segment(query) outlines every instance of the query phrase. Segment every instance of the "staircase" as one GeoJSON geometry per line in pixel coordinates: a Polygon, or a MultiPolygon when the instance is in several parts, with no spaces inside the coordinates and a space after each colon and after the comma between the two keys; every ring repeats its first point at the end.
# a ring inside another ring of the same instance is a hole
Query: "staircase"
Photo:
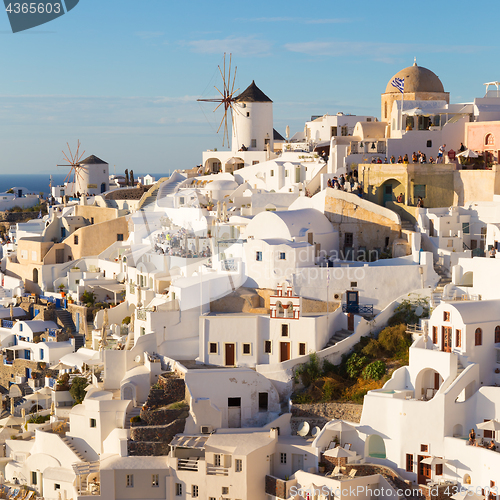
{"type": "Polygon", "coordinates": [[[126,414],[125,429],[130,429],[131,426],[130,419],[136,416],[140,416],[141,406],[134,406],[131,411],[126,414]]]}
{"type": "Polygon", "coordinates": [[[402,230],[415,231],[415,227],[414,224],[406,220],[403,220],[402,218],[401,224],[401,228],[402,230]]]}
{"type": "Polygon", "coordinates": [[[434,309],[438,306],[443,299],[443,294],[444,288],[447,284],[451,283],[451,279],[448,275],[444,267],[438,264],[434,264],[434,269],[440,277],[440,279],[437,285],[432,294],[431,301],[431,305],[434,309]]]}
{"type": "MultiPolygon", "coordinates": [[[[64,435],[61,439],[68,447],[80,460],[81,461],[87,461],[87,459],[77,450],[73,444],[73,438],[69,438],[65,436],[64,435]]],[[[82,488],[83,490],[83,485],[82,488]]]]}
{"type": "Polygon", "coordinates": [[[86,343],[85,335],[81,334],[74,333],[75,345],[75,351],[82,347],[85,347],[86,343]]]}
{"type": "Polygon", "coordinates": [[[461,364],[460,360],[457,360],[457,374],[455,378],[455,379],[458,378],[465,369],[465,367],[461,364]]]}
{"type": "Polygon", "coordinates": [[[330,347],[341,341],[345,339],[353,334],[354,333],[345,329],[342,329],[335,332],[335,333],[329,340],[325,347],[326,348],[330,347]]]}
{"type": "Polygon", "coordinates": [[[165,177],[158,180],[153,187],[146,191],[139,202],[138,209],[144,210],[149,208],[154,209],[154,205],[157,199],[157,195],[160,187],[169,177],[165,177]]]}
{"type": "Polygon", "coordinates": [[[56,309],[55,313],[57,318],[66,330],[73,334],[76,333],[76,329],[72,316],[67,310],[61,309],[56,309]]]}

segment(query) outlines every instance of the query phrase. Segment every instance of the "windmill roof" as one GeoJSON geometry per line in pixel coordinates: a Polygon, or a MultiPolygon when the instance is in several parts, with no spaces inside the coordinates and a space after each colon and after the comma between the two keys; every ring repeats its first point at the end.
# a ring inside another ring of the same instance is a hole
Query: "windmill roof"
{"type": "Polygon", "coordinates": [[[92,155],[79,162],[79,164],[106,164],[108,163],[104,161],[94,155],[92,155]]]}
{"type": "Polygon", "coordinates": [[[235,98],[235,102],[272,102],[272,100],[261,91],[256,85],[253,80],[248,88],[235,98]]]}
{"type": "Polygon", "coordinates": [[[284,137],[275,129],[273,129],[273,140],[278,141],[285,141],[284,137]]]}

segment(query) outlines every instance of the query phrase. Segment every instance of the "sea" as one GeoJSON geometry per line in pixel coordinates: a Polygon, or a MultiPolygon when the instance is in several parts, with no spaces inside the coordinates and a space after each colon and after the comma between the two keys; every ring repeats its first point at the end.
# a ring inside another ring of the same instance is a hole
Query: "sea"
{"type": "MultiPolygon", "coordinates": [[[[0,176],[0,192],[4,192],[13,187],[23,187],[35,194],[43,193],[45,195],[49,194],[50,174],[4,174],[0,176]]],[[[68,174],[56,173],[52,175],[52,186],[62,185],[67,175],[68,174]]],[[[170,174],[166,173],[157,174],[153,173],[151,175],[157,180],[170,174]]],[[[135,179],[146,174],[134,172],[134,177],[135,179]]]]}

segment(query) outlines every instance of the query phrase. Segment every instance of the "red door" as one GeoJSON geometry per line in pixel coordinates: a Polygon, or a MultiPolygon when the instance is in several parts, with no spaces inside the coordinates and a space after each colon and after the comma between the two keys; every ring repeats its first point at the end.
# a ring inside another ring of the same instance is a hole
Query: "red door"
{"type": "Polygon", "coordinates": [[[290,343],[288,342],[281,342],[280,345],[280,362],[282,362],[286,361],[290,359],[290,343]]]}
{"type": "Polygon", "coordinates": [[[348,330],[350,331],[354,331],[354,316],[352,313],[348,313],[347,317],[348,325],[348,330]]]}
{"type": "Polygon", "coordinates": [[[229,344],[225,344],[225,365],[228,366],[234,366],[235,364],[235,344],[233,343],[227,343],[229,344]]]}
{"type": "Polygon", "coordinates": [[[451,327],[442,327],[442,351],[447,352],[451,352],[451,344],[452,338],[451,327]]]}
{"type": "Polygon", "coordinates": [[[419,455],[418,458],[418,466],[417,464],[418,470],[418,484],[427,484],[427,480],[431,480],[431,466],[427,464],[420,462],[424,459],[429,457],[427,456],[423,456],[419,455]]]}

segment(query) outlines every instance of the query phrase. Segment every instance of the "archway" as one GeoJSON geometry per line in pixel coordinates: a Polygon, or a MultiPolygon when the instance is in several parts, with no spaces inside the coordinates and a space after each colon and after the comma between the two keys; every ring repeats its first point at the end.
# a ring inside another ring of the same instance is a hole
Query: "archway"
{"type": "Polygon", "coordinates": [[[35,268],[33,270],[33,283],[38,284],[39,275],[38,270],[39,269],[35,268]]]}
{"type": "Polygon", "coordinates": [[[204,170],[205,173],[216,173],[220,171],[221,169],[221,161],[217,158],[210,158],[205,161],[204,170]]]}
{"type": "Polygon", "coordinates": [[[431,368],[425,368],[419,372],[416,378],[415,385],[415,398],[419,399],[428,400],[432,399],[438,390],[441,385],[443,381],[443,377],[435,370],[431,368]]]}
{"type": "Polygon", "coordinates": [[[405,203],[407,202],[405,190],[403,185],[397,180],[393,178],[386,180],[380,187],[381,192],[379,196],[379,200],[384,207],[386,203],[396,201],[399,195],[402,195],[405,203]]]}
{"type": "Polygon", "coordinates": [[[131,384],[127,384],[121,387],[121,399],[124,400],[132,400],[134,405],[135,405],[136,392],[135,387],[131,384]]]}
{"type": "Polygon", "coordinates": [[[464,274],[461,281],[460,286],[471,287],[473,286],[473,273],[474,272],[470,271],[465,273],[464,274]]]}
{"type": "Polygon", "coordinates": [[[460,424],[456,424],[453,428],[453,436],[456,437],[462,437],[463,435],[463,426],[460,424]]]}
{"type": "Polygon", "coordinates": [[[365,455],[375,458],[379,458],[384,459],[386,458],[386,453],[385,444],[382,438],[376,434],[368,436],[365,445],[365,455]]]}

